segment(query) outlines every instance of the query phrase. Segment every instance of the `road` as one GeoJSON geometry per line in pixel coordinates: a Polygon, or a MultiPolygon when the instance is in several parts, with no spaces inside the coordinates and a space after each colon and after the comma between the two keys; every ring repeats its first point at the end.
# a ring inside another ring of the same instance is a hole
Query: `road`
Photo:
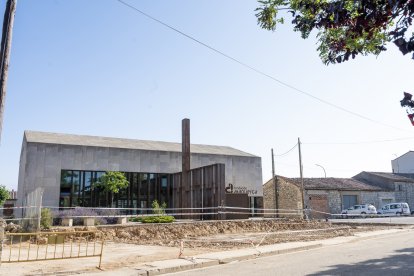
{"type": "Polygon", "coordinates": [[[330,219],[330,221],[336,223],[336,222],[341,223],[368,223],[379,224],[377,223],[386,224],[414,224],[414,217],[412,216],[402,216],[398,217],[394,216],[395,217],[386,217],[366,218],[356,218],[350,219],[352,218],[344,219],[330,219]]]}
{"type": "Polygon", "coordinates": [[[410,231],[397,234],[384,236],[376,238],[332,246],[324,247],[317,249],[267,257],[221,265],[213,267],[171,274],[169,275],[221,275],[232,275],[236,276],[249,275],[377,275],[414,275],[414,232],[410,231]]]}

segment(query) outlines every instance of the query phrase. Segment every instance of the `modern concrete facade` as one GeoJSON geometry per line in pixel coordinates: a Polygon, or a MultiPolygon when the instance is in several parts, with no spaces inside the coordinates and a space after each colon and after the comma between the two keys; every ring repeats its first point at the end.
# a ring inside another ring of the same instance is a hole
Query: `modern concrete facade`
{"type": "MultiPolygon", "coordinates": [[[[43,201],[44,206],[59,206],[59,199],[61,175],[62,170],[99,171],[112,171],[158,173],[165,173],[170,174],[180,172],[182,164],[181,159],[181,143],[161,142],[91,136],[63,134],[29,131],[25,131],[23,141],[21,153],[18,187],[18,205],[22,205],[27,194],[39,187],[44,188],[43,201]]],[[[261,157],[259,157],[230,147],[192,144],[191,149],[191,169],[220,163],[225,165],[225,185],[233,184],[233,193],[248,193],[250,197],[263,197],[261,157]]]]}

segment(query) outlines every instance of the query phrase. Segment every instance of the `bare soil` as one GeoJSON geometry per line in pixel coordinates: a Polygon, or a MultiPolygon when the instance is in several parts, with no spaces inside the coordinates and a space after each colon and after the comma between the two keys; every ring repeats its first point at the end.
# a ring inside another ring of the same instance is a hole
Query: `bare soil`
{"type": "Polygon", "coordinates": [[[342,236],[349,236],[356,232],[376,230],[382,229],[384,227],[364,226],[352,226],[336,225],[323,221],[309,221],[297,219],[283,220],[267,219],[265,220],[250,220],[181,222],[170,224],[153,224],[131,223],[121,226],[103,226],[99,227],[105,240],[124,243],[130,243],[144,245],[153,245],[175,247],[180,246],[180,242],[184,242],[186,248],[196,248],[200,247],[207,248],[231,249],[256,245],[261,245],[297,241],[307,241],[324,239],[342,236]]]}

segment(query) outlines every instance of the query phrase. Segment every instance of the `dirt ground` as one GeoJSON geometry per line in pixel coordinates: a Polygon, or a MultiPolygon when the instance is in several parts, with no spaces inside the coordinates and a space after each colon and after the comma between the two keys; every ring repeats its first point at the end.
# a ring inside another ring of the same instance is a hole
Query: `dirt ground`
{"type": "MultiPolygon", "coordinates": [[[[186,256],[192,256],[204,253],[271,244],[298,241],[306,241],[326,239],[341,236],[350,236],[357,232],[383,229],[386,227],[336,225],[323,221],[281,220],[240,220],[236,221],[188,221],[171,224],[151,224],[129,223],[125,225],[91,227],[97,230],[96,239],[105,239],[105,244],[103,252],[102,267],[105,271],[129,266],[148,263],[154,261],[179,258],[180,253],[186,256]]],[[[92,271],[96,271],[96,267],[99,262],[99,256],[90,258],[73,259],[19,263],[3,263],[0,269],[0,275],[3,275],[9,271],[13,271],[13,275],[54,275],[58,272],[63,275],[92,271]]],[[[50,231],[72,231],[87,230],[83,227],[67,228],[58,227],[50,231]]],[[[42,248],[39,254],[43,254],[42,248]]],[[[66,249],[65,254],[70,251],[66,249]]]]}
{"type": "Polygon", "coordinates": [[[354,226],[335,225],[324,221],[308,221],[295,219],[287,220],[281,220],[268,219],[264,220],[254,220],[187,222],[168,224],[130,224],[116,227],[108,226],[98,227],[105,239],[117,242],[140,244],[141,245],[154,245],[176,247],[183,241],[186,248],[195,248],[199,247],[210,248],[230,249],[260,244],[261,245],[295,241],[307,241],[321,239],[325,239],[340,236],[349,236],[356,232],[363,231],[369,231],[374,228],[377,229],[383,229],[381,227],[367,226],[362,227],[354,226]]]}

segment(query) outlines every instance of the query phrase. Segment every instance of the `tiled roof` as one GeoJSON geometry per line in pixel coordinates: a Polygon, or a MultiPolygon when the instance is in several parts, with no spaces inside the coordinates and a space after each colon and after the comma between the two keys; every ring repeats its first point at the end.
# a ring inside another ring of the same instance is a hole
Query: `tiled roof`
{"type": "MultiPolygon", "coordinates": [[[[180,143],[152,141],[129,139],[81,135],[66,134],[32,131],[25,131],[25,137],[27,142],[38,143],[54,144],[73,145],[116,148],[133,149],[155,151],[182,152],[182,144],[180,143]]],[[[231,147],[223,146],[192,144],[191,145],[190,149],[192,153],[206,154],[225,155],[233,156],[256,157],[256,156],[231,147]]]]}
{"type": "Polygon", "coordinates": [[[414,179],[409,178],[404,176],[392,173],[382,172],[364,172],[366,173],[380,177],[394,181],[401,182],[414,182],[414,179]]]}
{"type": "MultiPolygon", "coordinates": [[[[354,179],[348,178],[304,178],[304,186],[305,190],[331,190],[354,191],[381,191],[382,189],[378,187],[366,184],[360,181],[354,179]]],[[[291,182],[300,187],[301,186],[301,182],[300,178],[289,178],[281,177],[286,180],[291,182]]]]}

